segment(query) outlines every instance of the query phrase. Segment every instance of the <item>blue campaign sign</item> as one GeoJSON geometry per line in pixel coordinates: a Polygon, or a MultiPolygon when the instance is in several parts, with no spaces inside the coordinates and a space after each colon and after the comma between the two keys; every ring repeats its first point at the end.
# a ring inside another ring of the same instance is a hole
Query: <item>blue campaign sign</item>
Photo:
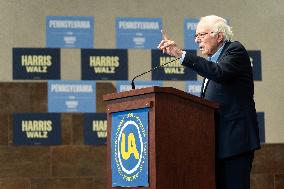
{"type": "Polygon", "coordinates": [[[74,81],[70,80],[62,81],[49,80],[48,83],[48,112],[79,112],[96,113],[96,81],[74,81]]]}
{"type": "Polygon", "coordinates": [[[132,48],[137,48],[152,49],[157,48],[157,47],[160,42],[162,38],[161,33],[162,26],[162,22],[161,18],[139,18],[121,17],[117,17],[116,20],[116,47],[119,48],[123,48],[127,49],[132,48]]]}
{"type": "Polygon", "coordinates": [[[112,113],[111,143],[111,148],[112,184],[113,187],[117,186],[128,187],[145,187],[149,186],[148,173],[148,114],[149,108],[142,108],[144,109],[139,109],[121,112],[112,113]]]}
{"type": "Polygon", "coordinates": [[[35,80],[60,79],[60,49],[42,48],[13,48],[13,79],[16,80],[20,79],[23,80],[28,79],[35,80]]]}
{"type": "Polygon", "coordinates": [[[197,18],[186,18],[184,21],[184,49],[192,50],[196,50],[198,49],[198,45],[195,43],[194,38],[195,40],[196,27],[199,21],[199,19],[197,18]]]}
{"type": "MultiPolygon", "coordinates": [[[[170,56],[166,54],[163,54],[161,50],[154,49],[151,51],[152,65],[152,69],[158,66],[161,66],[166,63],[172,61],[174,62],[172,62],[161,67],[153,71],[152,72],[152,80],[196,80],[197,78],[197,74],[189,68],[182,66],[179,60],[179,59],[175,61],[173,61],[175,58],[170,56]]],[[[196,51],[191,50],[186,52],[196,54],[196,51]]]]}
{"type": "Polygon", "coordinates": [[[127,80],[128,78],[128,51],[125,49],[82,49],[81,52],[81,76],[82,80],[127,80]]]}
{"type": "MultiPolygon", "coordinates": [[[[163,83],[162,81],[134,81],[135,87],[135,89],[146,88],[144,87],[158,86],[162,87],[163,83]]],[[[117,92],[120,92],[132,90],[131,81],[117,81],[116,84],[116,88],[117,92]]]]}
{"type": "Polygon", "coordinates": [[[107,117],[106,113],[87,113],[85,114],[84,115],[84,140],[85,144],[96,145],[105,145],[107,141],[107,117]]]}
{"type": "Polygon", "coordinates": [[[197,80],[195,81],[186,81],[185,84],[185,88],[186,90],[185,89],[186,92],[196,96],[200,97],[202,85],[202,81],[197,80]]]}
{"type": "Polygon", "coordinates": [[[60,114],[50,113],[13,113],[13,143],[19,145],[56,145],[61,143],[61,123],[60,114]]]}
{"type": "Polygon", "coordinates": [[[257,117],[259,129],[259,133],[260,141],[261,143],[265,143],[265,116],[264,112],[257,112],[257,117]]]}
{"type": "Polygon", "coordinates": [[[248,50],[248,53],[250,57],[251,65],[253,69],[253,79],[256,81],[261,81],[262,79],[262,70],[261,55],[261,51],[259,50],[248,50]]]}
{"type": "Polygon", "coordinates": [[[94,33],[94,18],[85,16],[46,16],[46,46],[56,48],[93,48],[94,38],[93,39],[94,33]]]}

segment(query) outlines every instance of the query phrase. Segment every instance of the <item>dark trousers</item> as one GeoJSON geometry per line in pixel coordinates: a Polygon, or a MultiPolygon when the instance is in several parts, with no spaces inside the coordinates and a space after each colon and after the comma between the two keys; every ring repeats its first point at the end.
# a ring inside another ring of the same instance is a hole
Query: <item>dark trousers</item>
{"type": "Polygon", "coordinates": [[[230,157],[222,159],[217,159],[216,162],[216,189],[250,189],[250,174],[254,157],[254,151],[250,151],[245,153],[230,157]]]}

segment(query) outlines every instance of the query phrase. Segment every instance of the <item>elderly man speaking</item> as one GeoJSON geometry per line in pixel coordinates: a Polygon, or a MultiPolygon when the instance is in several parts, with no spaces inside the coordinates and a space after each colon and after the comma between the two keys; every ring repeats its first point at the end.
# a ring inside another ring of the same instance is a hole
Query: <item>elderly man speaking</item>
{"type": "Polygon", "coordinates": [[[192,69],[200,75],[204,77],[204,80],[201,92],[201,97],[211,101],[219,102],[220,107],[217,113],[216,134],[216,189],[250,189],[250,174],[255,150],[260,148],[259,133],[254,98],[254,89],[252,69],[249,56],[246,50],[239,41],[230,42],[233,35],[231,28],[223,18],[213,15],[201,17],[196,29],[195,42],[197,43],[202,54],[208,57],[208,59],[203,58],[184,51],[162,31],[163,38],[158,47],[165,53],[180,59],[181,64],[192,69]]]}

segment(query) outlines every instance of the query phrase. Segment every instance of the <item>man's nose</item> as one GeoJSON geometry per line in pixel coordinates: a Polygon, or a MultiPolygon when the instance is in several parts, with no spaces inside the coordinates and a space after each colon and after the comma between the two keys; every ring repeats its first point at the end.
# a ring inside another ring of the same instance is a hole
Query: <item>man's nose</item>
{"type": "Polygon", "coordinates": [[[195,43],[199,44],[201,41],[201,39],[197,37],[196,39],[195,37],[195,43]]]}

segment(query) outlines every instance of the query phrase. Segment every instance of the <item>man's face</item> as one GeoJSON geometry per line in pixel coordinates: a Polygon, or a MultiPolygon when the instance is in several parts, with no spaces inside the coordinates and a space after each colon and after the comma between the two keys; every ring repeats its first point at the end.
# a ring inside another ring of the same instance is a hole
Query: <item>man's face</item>
{"type": "Polygon", "coordinates": [[[220,39],[220,35],[219,34],[213,35],[213,33],[205,23],[199,23],[197,26],[196,30],[195,41],[198,44],[199,48],[200,52],[201,50],[202,55],[211,56],[218,50],[218,47],[221,41],[220,39]]]}

